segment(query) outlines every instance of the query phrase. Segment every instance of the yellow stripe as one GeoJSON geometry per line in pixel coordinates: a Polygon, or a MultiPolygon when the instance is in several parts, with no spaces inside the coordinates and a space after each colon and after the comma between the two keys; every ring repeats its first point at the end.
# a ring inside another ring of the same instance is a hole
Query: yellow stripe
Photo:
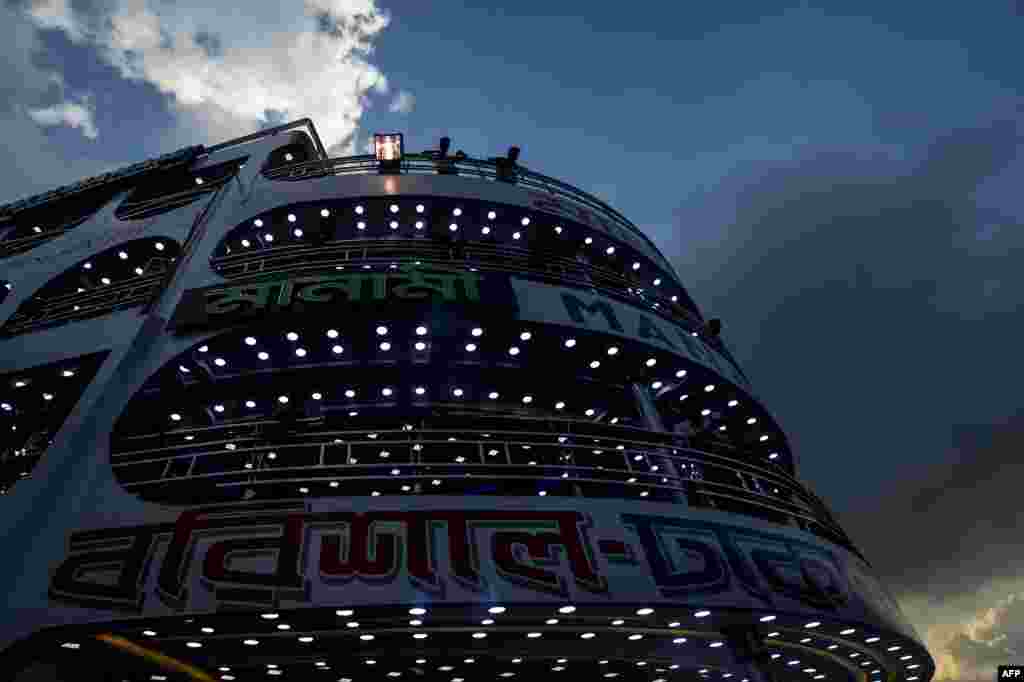
{"type": "Polygon", "coordinates": [[[164,654],[158,651],[146,648],[119,636],[108,633],[96,635],[97,639],[122,650],[150,661],[170,671],[183,673],[200,682],[215,682],[214,678],[205,672],[189,664],[164,654]]]}

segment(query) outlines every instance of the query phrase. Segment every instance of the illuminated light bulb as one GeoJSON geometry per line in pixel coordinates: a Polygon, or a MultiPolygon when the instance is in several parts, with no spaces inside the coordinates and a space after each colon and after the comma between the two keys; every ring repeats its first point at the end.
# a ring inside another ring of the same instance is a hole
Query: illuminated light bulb
{"type": "Polygon", "coordinates": [[[42,228],[38,226],[34,226],[36,227],[33,227],[33,232],[38,234],[42,232],[42,228]]]}
{"type": "Polygon", "coordinates": [[[282,395],[278,397],[278,402],[281,404],[286,404],[290,401],[289,400],[288,396],[284,395],[282,395]]]}
{"type": "Polygon", "coordinates": [[[656,358],[650,358],[645,361],[645,365],[648,367],[652,367],[655,366],[657,361],[656,358]]]}
{"type": "Polygon", "coordinates": [[[473,352],[477,350],[477,348],[476,344],[468,343],[470,344],[466,344],[465,349],[469,352],[473,352]]]}
{"type": "Polygon", "coordinates": [[[264,236],[265,241],[269,242],[273,242],[274,240],[274,236],[270,233],[265,233],[264,236]]]}
{"type": "Polygon", "coordinates": [[[358,221],[356,226],[358,230],[362,230],[361,231],[366,229],[366,223],[363,221],[358,221]]]}
{"type": "Polygon", "coordinates": [[[640,263],[638,262],[634,262],[632,266],[632,268],[634,271],[639,269],[640,267],[640,263]]]}
{"type": "Polygon", "coordinates": [[[700,610],[694,613],[694,617],[701,618],[706,617],[710,615],[712,613],[708,610],[700,610]]]}
{"type": "Polygon", "coordinates": [[[499,394],[496,392],[490,392],[488,396],[490,399],[494,400],[498,398],[499,394]]]}
{"type": "Polygon", "coordinates": [[[555,404],[555,409],[561,410],[565,407],[565,403],[562,401],[560,401],[555,404]]]}
{"type": "Polygon", "coordinates": [[[127,260],[128,256],[128,254],[124,251],[119,251],[118,253],[118,257],[122,260],[127,260]]]}
{"type": "Polygon", "coordinates": [[[420,387],[416,387],[415,390],[416,395],[423,395],[425,392],[425,388],[421,386],[420,387]]]}
{"type": "Polygon", "coordinates": [[[419,341],[414,344],[414,346],[415,350],[419,351],[423,351],[426,347],[426,343],[422,342],[423,341],[419,341]]]}
{"type": "Polygon", "coordinates": [[[620,350],[616,347],[614,346],[607,348],[607,353],[609,356],[613,356],[617,354],[620,350]]]}
{"type": "Polygon", "coordinates": [[[663,385],[664,384],[660,381],[656,381],[651,384],[652,389],[659,390],[663,385]]]}
{"type": "Polygon", "coordinates": [[[240,240],[243,247],[247,248],[251,246],[251,242],[247,239],[240,240]]]}
{"type": "Polygon", "coordinates": [[[83,264],[83,268],[88,270],[91,269],[92,269],[92,264],[89,262],[87,262],[83,264]]]}
{"type": "Polygon", "coordinates": [[[453,232],[457,231],[459,226],[455,223],[451,223],[449,226],[449,230],[453,232]]]}
{"type": "Polygon", "coordinates": [[[577,342],[574,338],[569,338],[564,341],[564,346],[568,348],[574,348],[577,342]]]}
{"type": "Polygon", "coordinates": [[[380,350],[384,351],[388,351],[391,349],[391,345],[389,342],[385,341],[379,344],[379,346],[380,350]]]}
{"type": "Polygon", "coordinates": [[[462,389],[458,388],[457,388],[453,390],[453,394],[457,397],[461,397],[464,393],[462,389]]]}
{"type": "Polygon", "coordinates": [[[656,278],[653,282],[654,286],[660,286],[662,280],[660,278],[656,278]]]}
{"type": "Polygon", "coordinates": [[[760,621],[761,622],[770,622],[776,620],[777,616],[773,615],[765,615],[767,616],[763,616],[759,619],[760,621]]]}
{"type": "Polygon", "coordinates": [[[303,348],[297,348],[295,351],[295,355],[299,357],[304,357],[307,355],[307,351],[303,348]]]}
{"type": "Polygon", "coordinates": [[[606,254],[610,255],[614,254],[615,249],[613,246],[609,246],[606,250],[606,254]]]}
{"type": "Polygon", "coordinates": [[[628,640],[634,641],[639,640],[643,638],[643,634],[635,633],[628,636],[628,640]]]}
{"type": "MultiPolygon", "coordinates": [[[[180,421],[183,417],[177,413],[172,413],[169,418],[173,421],[180,421]]],[[[12,409],[10,405],[6,403],[3,404],[3,409],[8,411],[12,409]]]]}
{"type": "Polygon", "coordinates": [[[491,233],[491,228],[488,226],[484,226],[481,230],[482,235],[487,235],[491,233]]]}
{"type": "Polygon", "coordinates": [[[510,355],[515,356],[519,354],[520,350],[518,347],[513,346],[508,351],[510,355]]]}
{"type": "Polygon", "coordinates": [[[293,232],[294,236],[298,238],[298,237],[302,237],[304,233],[302,229],[298,228],[297,228],[293,230],[293,232]]]}
{"type": "Polygon", "coordinates": [[[219,413],[223,413],[225,409],[223,405],[219,404],[218,404],[213,407],[215,412],[219,413]]]}
{"type": "Polygon", "coordinates": [[[600,361],[594,360],[589,363],[590,368],[592,369],[596,369],[600,367],[600,361]]]}
{"type": "Polygon", "coordinates": [[[397,230],[400,224],[396,221],[390,221],[389,226],[392,230],[397,230]]]}
{"type": "Polygon", "coordinates": [[[513,239],[515,240],[519,240],[521,237],[521,233],[518,231],[517,231],[513,233],[513,239]]]}
{"type": "Polygon", "coordinates": [[[389,388],[386,387],[382,389],[382,395],[386,397],[390,397],[393,393],[393,389],[389,388]]]}
{"type": "Polygon", "coordinates": [[[711,392],[715,389],[714,385],[709,384],[704,387],[705,392],[711,392]]]}
{"type": "Polygon", "coordinates": [[[108,285],[112,282],[111,281],[110,279],[106,277],[102,277],[101,280],[101,281],[104,285],[108,285]]]}

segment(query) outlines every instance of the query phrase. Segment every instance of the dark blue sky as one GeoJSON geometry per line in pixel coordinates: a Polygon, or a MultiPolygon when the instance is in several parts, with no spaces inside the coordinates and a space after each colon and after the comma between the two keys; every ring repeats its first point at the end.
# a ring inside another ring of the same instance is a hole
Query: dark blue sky
{"type": "Polygon", "coordinates": [[[1021,513],[1016,481],[1024,477],[1020,347],[1024,200],[1024,104],[1020,49],[1024,11],[1019,2],[676,3],[520,2],[514,4],[366,0],[248,3],[244,13],[187,2],[108,0],[8,0],[0,13],[0,115],[5,127],[3,201],[189,144],[221,141],[278,120],[312,116],[335,153],[362,151],[373,130],[403,130],[411,150],[434,147],[441,134],[472,156],[490,156],[520,145],[523,164],[601,195],[649,233],[674,264],[706,313],[724,318],[726,338],[796,445],[802,475],[830,504],[888,581],[940,659],[939,679],[986,679],[1001,647],[1024,644],[1021,513]],[[303,19],[304,7],[317,9],[326,20],[303,19]]]}

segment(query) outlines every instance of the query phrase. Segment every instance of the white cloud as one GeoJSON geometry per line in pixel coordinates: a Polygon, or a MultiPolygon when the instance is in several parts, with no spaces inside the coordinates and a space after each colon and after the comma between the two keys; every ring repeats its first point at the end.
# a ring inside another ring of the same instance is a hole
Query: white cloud
{"type": "Polygon", "coordinates": [[[49,29],[56,29],[64,31],[73,42],[77,42],[84,38],[76,22],[72,18],[68,0],[33,0],[27,11],[32,19],[40,28],[49,29]]]}
{"type": "Polygon", "coordinates": [[[407,114],[411,112],[415,104],[415,97],[408,91],[400,90],[389,106],[389,112],[407,114]]]}
{"type": "Polygon", "coordinates": [[[188,119],[229,121],[235,125],[234,135],[244,134],[271,120],[311,117],[332,153],[353,153],[359,119],[370,103],[369,95],[384,95],[390,91],[386,76],[369,61],[374,41],[389,23],[389,16],[371,0],[289,0],[273,3],[249,3],[235,10],[195,0],[171,3],[140,0],[113,0],[94,6],[93,15],[83,15],[64,0],[37,0],[27,14],[36,27],[63,30],[73,41],[93,45],[105,61],[115,67],[125,79],[147,82],[172,97],[188,119]],[[210,41],[197,39],[199,33],[214,37],[217,49],[210,49],[210,41]]]}
{"type": "Polygon", "coordinates": [[[66,125],[80,130],[85,137],[95,140],[98,134],[93,116],[93,110],[89,98],[82,98],[80,102],[65,100],[59,104],[39,109],[29,109],[28,113],[31,119],[41,126],[49,126],[66,125]]]}

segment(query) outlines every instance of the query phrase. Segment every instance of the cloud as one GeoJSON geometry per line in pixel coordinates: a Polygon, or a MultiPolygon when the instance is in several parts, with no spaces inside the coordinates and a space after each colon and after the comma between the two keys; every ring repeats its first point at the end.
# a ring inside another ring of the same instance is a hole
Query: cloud
{"type": "Polygon", "coordinates": [[[389,106],[389,111],[393,113],[397,112],[398,113],[407,114],[411,112],[415,104],[415,97],[409,92],[403,90],[398,92],[398,93],[389,106]]]}
{"type": "MultiPolygon", "coordinates": [[[[47,109],[57,100],[67,100],[62,77],[40,67],[33,58],[42,48],[37,32],[24,14],[0,3],[0,124],[4,131],[4,143],[0,147],[0,184],[3,188],[3,202],[42,191],[108,170],[111,164],[67,155],[65,149],[54,144],[28,114],[31,109],[47,109]]],[[[88,101],[82,95],[78,102],[88,101]]]]}
{"type": "Polygon", "coordinates": [[[996,666],[1019,661],[1020,654],[1024,652],[1024,592],[1012,592],[1001,598],[976,604],[957,621],[939,623],[928,628],[925,635],[926,643],[936,662],[935,682],[995,679],[996,666]]]}
{"type": "Polygon", "coordinates": [[[288,120],[308,116],[313,118],[331,153],[351,153],[359,121],[372,96],[388,94],[389,85],[384,74],[369,61],[375,40],[389,23],[389,16],[371,0],[312,0],[249,4],[243,9],[228,10],[194,0],[174,3],[120,0],[74,3],[63,0],[34,0],[25,14],[37,28],[60,30],[73,42],[90,46],[125,79],[148,83],[172,98],[174,103],[193,120],[213,119],[232,124],[235,136],[268,122],[267,111],[275,111],[288,120]]]}
{"type": "Polygon", "coordinates": [[[58,104],[43,108],[27,110],[30,118],[42,127],[64,125],[80,130],[85,137],[95,140],[98,134],[93,116],[93,109],[89,98],[82,98],[79,102],[66,100],[58,104]]]}
{"type": "Polygon", "coordinates": [[[734,159],[733,170],[719,182],[683,199],[676,214],[677,234],[686,235],[668,255],[708,314],[724,318],[724,332],[767,407],[777,416],[795,448],[799,476],[836,511],[839,521],[901,602],[918,602],[911,620],[936,652],[961,667],[949,679],[987,679],[991,641],[962,627],[979,616],[977,593],[1018,577],[1024,556],[1018,533],[1024,522],[1018,482],[1024,479],[1024,413],[1018,414],[1021,372],[1016,359],[1024,336],[1018,293],[1024,289],[1024,226],[1017,197],[1024,170],[1024,131],[1020,100],[984,102],[989,111],[972,126],[948,130],[918,149],[865,144],[848,147],[802,144],[778,160],[734,159]]]}

